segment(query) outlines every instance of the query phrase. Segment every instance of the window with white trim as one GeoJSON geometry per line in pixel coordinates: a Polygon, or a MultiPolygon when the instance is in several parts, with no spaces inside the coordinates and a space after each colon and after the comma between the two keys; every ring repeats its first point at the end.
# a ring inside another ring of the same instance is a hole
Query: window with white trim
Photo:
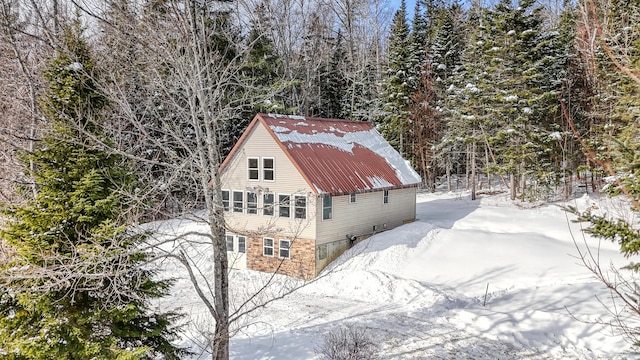
{"type": "Polygon", "coordinates": [[[247,191],[247,214],[257,214],[258,200],[258,194],[255,192],[251,191],[247,191]]]}
{"type": "Polygon", "coordinates": [[[349,203],[356,203],[356,193],[350,193],[349,196],[349,203]]]}
{"type": "Polygon", "coordinates": [[[278,211],[278,215],[281,217],[290,217],[290,195],[287,195],[279,194],[278,211]]]}
{"type": "Polygon", "coordinates": [[[259,180],[259,158],[255,157],[249,157],[247,158],[248,170],[248,179],[251,180],[259,180]]]}
{"type": "Polygon", "coordinates": [[[244,192],[240,191],[233,191],[233,212],[243,212],[244,200],[244,192]]]}
{"type": "Polygon", "coordinates": [[[274,239],[272,238],[265,238],[267,237],[263,238],[263,255],[272,257],[274,254],[274,239]]]}
{"type": "Polygon", "coordinates": [[[295,195],[294,198],[294,215],[296,219],[306,219],[306,206],[307,200],[306,196],[302,195],[295,195]]]}
{"type": "Polygon", "coordinates": [[[224,209],[224,211],[229,211],[230,209],[230,191],[228,190],[222,190],[222,201],[224,209]]]}
{"type": "Polygon", "coordinates": [[[383,190],[383,203],[385,204],[389,203],[389,190],[383,190]]]}
{"type": "Polygon", "coordinates": [[[290,257],[290,249],[291,241],[289,240],[280,239],[279,242],[279,257],[285,259],[289,259],[290,257]]]}
{"type": "Polygon", "coordinates": [[[264,181],[274,181],[275,177],[275,175],[274,158],[262,158],[262,162],[263,178],[264,181]]]}
{"type": "Polygon", "coordinates": [[[264,193],[263,194],[263,215],[268,216],[273,216],[274,212],[274,208],[275,194],[266,192],[264,193]]]}
{"type": "Polygon", "coordinates": [[[238,241],[238,252],[241,253],[246,253],[246,237],[244,236],[239,236],[237,237],[238,241]]]}
{"type": "Polygon", "coordinates": [[[325,220],[332,219],[332,197],[328,196],[324,196],[326,197],[323,197],[322,206],[322,219],[325,220]]]}
{"type": "Polygon", "coordinates": [[[227,252],[228,251],[230,252],[234,251],[234,236],[232,235],[227,234],[226,236],[225,234],[227,252]]]}

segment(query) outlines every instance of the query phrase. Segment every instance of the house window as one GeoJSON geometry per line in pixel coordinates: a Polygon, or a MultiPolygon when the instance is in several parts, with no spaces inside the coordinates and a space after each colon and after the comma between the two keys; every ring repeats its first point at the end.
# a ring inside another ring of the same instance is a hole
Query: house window
{"type": "Polygon", "coordinates": [[[272,238],[263,238],[263,255],[266,256],[271,256],[271,258],[274,254],[274,239],[272,238]]]}
{"type": "Polygon", "coordinates": [[[280,258],[289,259],[290,257],[290,240],[282,240],[282,238],[279,242],[279,256],[280,258]]]}
{"type": "Polygon", "coordinates": [[[234,236],[232,235],[225,235],[227,252],[228,251],[233,251],[234,249],[234,236]]]}
{"type": "Polygon", "coordinates": [[[274,159],[272,158],[262,158],[263,172],[263,180],[268,181],[274,181],[274,159]]]}
{"type": "Polygon", "coordinates": [[[389,190],[384,190],[383,193],[383,203],[385,204],[389,203],[389,190]]]}
{"type": "Polygon", "coordinates": [[[263,215],[268,216],[272,216],[274,213],[274,203],[275,197],[274,193],[264,193],[263,196],[263,215]]]}
{"type": "Polygon", "coordinates": [[[248,159],[247,157],[248,165],[248,179],[251,180],[259,180],[259,159],[254,157],[249,157],[248,159]]]}
{"type": "Polygon", "coordinates": [[[247,193],[247,213],[250,214],[257,214],[258,196],[259,195],[255,192],[249,191],[247,193]]]}
{"type": "Polygon", "coordinates": [[[242,191],[233,191],[233,212],[243,212],[244,194],[242,191]]]}
{"type": "Polygon", "coordinates": [[[323,198],[323,203],[322,201],[323,206],[323,210],[322,212],[323,216],[322,218],[323,220],[327,220],[332,218],[332,197],[327,196],[323,198]]]}
{"type": "Polygon", "coordinates": [[[279,195],[279,216],[282,217],[290,217],[290,196],[288,195],[279,195]]]}
{"type": "Polygon", "coordinates": [[[349,202],[352,203],[356,203],[356,193],[350,193],[349,196],[349,202]]]}
{"type": "Polygon", "coordinates": [[[246,253],[246,237],[244,236],[238,236],[238,252],[241,253],[246,253]]]}
{"type": "Polygon", "coordinates": [[[295,196],[294,199],[295,218],[298,219],[306,219],[306,196],[295,196]]]}
{"type": "Polygon", "coordinates": [[[230,207],[230,191],[228,190],[222,190],[222,201],[224,209],[224,211],[229,211],[230,207]]]}
{"type": "Polygon", "coordinates": [[[317,251],[318,249],[318,260],[322,260],[326,258],[327,258],[328,252],[327,245],[326,244],[318,246],[317,251]]]}

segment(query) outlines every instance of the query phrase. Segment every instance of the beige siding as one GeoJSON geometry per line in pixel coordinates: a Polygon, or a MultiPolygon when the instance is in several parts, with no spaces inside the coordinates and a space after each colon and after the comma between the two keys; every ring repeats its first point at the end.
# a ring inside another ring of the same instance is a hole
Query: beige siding
{"type": "MultiPolygon", "coordinates": [[[[346,239],[348,234],[360,237],[372,234],[376,225],[377,232],[393,228],[407,222],[415,220],[416,198],[416,188],[389,190],[389,203],[383,204],[383,191],[357,194],[356,203],[349,203],[349,195],[333,197],[333,218],[329,220],[322,220],[320,216],[317,221],[317,243],[322,244],[346,239]]],[[[320,203],[318,214],[322,211],[320,203]]]]}
{"type": "Polygon", "coordinates": [[[267,234],[276,232],[290,237],[315,238],[315,196],[298,170],[290,161],[286,155],[261,123],[257,123],[245,140],[244,144],[235,154],[222,173],[222,189],[229,190],[244,191],[245,213],[227,212],[225,218],[226,224],[230,231],[237,233],[267,234]],[[275,199],[277,203],[279,194],[290,195],[293,203],[293,195],[304,195],[307,199],[306,220],[293,220],[295,208],[291,207],[291,218],[282,218],[277,216],[277,207],[274,211],[275,216],[262,216],[262,196],[264,191],[275,192],[275,199]],[[260,167],[262,163],[261,158],[273,158],[275,171],[274,181],[264,181],[261,166],[259,180],[249,180],[247,158],[255,157],[260,159],[260,167]],[[246,214],[246,193],[247,189],[255,189],[258,193],[258,214],[246,214]]]}

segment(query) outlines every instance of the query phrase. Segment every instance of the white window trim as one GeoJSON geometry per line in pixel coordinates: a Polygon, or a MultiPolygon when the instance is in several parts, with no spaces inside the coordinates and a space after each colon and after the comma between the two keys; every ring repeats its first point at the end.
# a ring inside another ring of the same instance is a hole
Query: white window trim
{"type": "Polygon", "coordinates": [[[263,256],[272,257],[274,257],[275,248],[274,250],[275,244],[275,238],[263,237],[263,256]],[[268,248],[270,248],[272,253],[271,255],[267,255],[264,250],[268,248]],[[269,247],[267,247],[265,242],[267,239],[271,240],[271,244],[273,244],[269,247]]]}
{"type": "Polygon", "coordinates": [[[288,196],[289,200],[289,216],[284,218],[292,219],[291,212],[292,198],[291,194],[279,193],[277,195],[277,200],[276,204],[277,210],[277,215],[278,217],[283,217],[281,216],[280,213],[280,208],[282,205],[280,200],[280,196],[288,196]]]}
{"type": "Polygon", "coordinates": [[[225,241],[227,249],[227,252],[235,252],[235,235],[233,234],[228,233],[226,234],[225,235],[225,241]],[[229,236],[231,239],[231,249],[229,249],[229,236]]]}
{"type": "Polygon", "coordinates": [[[347,196],[349,196],[349,203],[352,204],[357,202],[357,194],[355,193],[351,193],[347,196]]]}
{"type": "Polygon", "coordinates": [[[265,216],[274,216],[276,213],[276,200],[277,194],[274,192],[263,192],[262,197],[262,215],[265,216]],[[267,205],[264,201],[264,196],[266,195],[269,194],[273,195],[273,201],[270,205],[271,205],[271,208],[272,214],[266,214],[264,213],[264,209],[266,209],[267,205]]]}
{"type": "Polygon", "coordinates": [[[242,235],[237,235],[236,237],[238,245],[238,250],[237,252],[242,254],[246,254],[247,250],[247,237],[242,235]],[[240,251],[240,238],[244,238],[244,251],[240,251]]]}
{"type": "MultiPolygon", "coordinates": [[[[307,217],[307,203],[308,197],[305,195],[295,195],[294,193],[293,198],[293,219],[305,220],[307,217]],[[296,199],[299,198],[304,198],[305,203],[304,210],[304,217],[297,217],[297,211],[296,211],[299,207],[297,206],[296,199]]],[[[291,203],[291,198],[290,200],[290,205],[291,203]]]]}
{"type": "Polygon", "coordinates": [[[228,189],[221,189],[221,197],[223,192],[227,191],[229,196],[228,199],[228,209],[224,209],[224,199],[223,202],[223,211],[227,212],[231,212],[232,208],[232,191],[228,189]]]}
{"type": "Polygon", "coordinates": [[[333,218],[333,197],[329,196],[325,196],[324,198],[323,196],[321,203],[322,221],[326,221],[334,219],[333,218]],[[331,203],[330,210],[331,208],[330,217],[326,218],[324,216],[324,210],[325,208],[324,203],[324,199],[327,198],[327,197],[331,199],[331,203]]]}
{"type": "Polygon", "coordinates": [[[247,180],[250,181],[259,181],[261,172],[260,170],[261,160],[259,157],[247,157],[247,180]],[[250,171],[251,169],[255,169],[257,172],[257,178],[255,179],[251,179],[250,175],[250,171]],[[257,163],[257,168],[252,168],[249,167],[249,163],[251,159],[255,159],[257,163]]]}
{"type": "Polygon", "coordinates": [[[279,239],[279,241],[278,246],[279,244],[278,252],[279,258],[284,259],[290,259],[291,257],[291,240],[285,239],[279,239]],[[288,249],[287,247],[288,256],[284,257],[281,252],[282,248],[282,243],[284,242],[288,243],[288,249]]]}
{"type": "Polygon", "coordinates": [[[246,214],[251,215],[256,215],[258,214],[259,194],[257,191],[248,190],[245,195],[246,197],[246,214]],[[255,199],[256,199],[254,208],[250,208],[249,205],[249,195],[250,193],[256,195],[255,199]],[[255,210],[255,213],[251,213],[250,210],[251,209],[255,210]]]}
{"type": "Polygon", "coordinates": [[[261,159],[260,157],[260,162],[259,167],[260,165],[260,171],[259,176],[263,181],[268,182],[275,182],[276,178],[275,177],[275,158],[273,157],[262,157],[261,159]],[[271,180],[266,180],[264,174],[265,170],[264,165],[264,160],[267,159],[271,159],[272,161],[273,167],[269,169],[273,172],[273,179],[271,180]]]}
{"type": "Polygon", "coordinates": [[[231,202],[230,211],[233,213],[245,213],[245,192],[243,191],[237,190],[233,190],[231,194],[232,195],[231,202]],[[241,193],[242,195],[242,202],[241,211],[235,211],[235,194],[237,193],[241,193]]]}
{"type": "Polygon", "coordinates": [[[390,196],[389,190],[383,190],[382,194],[383,196],[383,204],[388,204],[389,202],[389,194],[390,196]]]}

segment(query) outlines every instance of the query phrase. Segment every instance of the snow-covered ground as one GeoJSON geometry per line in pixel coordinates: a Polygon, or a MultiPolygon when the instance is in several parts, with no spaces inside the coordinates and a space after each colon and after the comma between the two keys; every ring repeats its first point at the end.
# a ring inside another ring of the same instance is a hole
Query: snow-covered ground
{"type": "MultiPolygon", "coordinates": [[[[557,204],[526,208],[509,202],[504,195],[484,196],[475,201],[460,193],[424,194],[418,196],[416,222],[378,234],[356,246],[333,263],[334,269],[288,296],[273,302],[244,318],[241,327],[231,340],[231,354],[233,359],[315,359],[315,350],[327,333],[348,325],[363,329],[379,345],[380,359],[634,359],[629,345],[607,327],[597,324],[598,320],[607,321],[607,308],[611,303],[609,292],[580,264],[572,233],[581,247],[585,246],[579,224],[569,222],[570,217],[557,204]]],[[[166,265],[167,276],[179,277],[171,297],[162,301],[162,308],[180,308],[188,314],[184,343],[191,346],[199,342],[198,328],[206,328],[207,318],[205,308],[190,288],[186,275],[171,264],[166,265]]],[[[236,303],[266,279],[266,275],[257,272],[232,270],[230,296],[236,303]]],[[[611,261],[619,267],[630,261],[621,257],[615,244],[602,242],[599,249],[600,262],[607,268],[611,261]]],[[[269,296],[300,282],[286,277],[277,277],[269,296]]],[[[586,196],[566,205],[593,206],[595,201],[586,196]]],[[[592,251],[598,251],[598,240],[586,237],[592,251]]],[[[200,261],[205,275],[210,269],[205,255],[200,261]]],[[[197,225],[190,223],[179,224],[183,230],[194,230],[197,225]]]]}

